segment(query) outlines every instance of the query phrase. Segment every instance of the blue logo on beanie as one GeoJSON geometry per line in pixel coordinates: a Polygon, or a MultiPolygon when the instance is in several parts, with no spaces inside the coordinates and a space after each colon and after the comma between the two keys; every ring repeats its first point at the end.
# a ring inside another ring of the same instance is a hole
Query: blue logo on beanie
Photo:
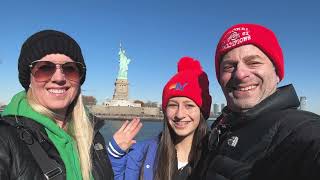
{"type": "Polygon", "coordinates": [[[183,90],[186,86],[188,83],[187,82],[182,84],[183,83],[179,83],[179,82],[175,84],[174,84],[169,87],[169,90],[173,89],[183,91],[183,90]]]}

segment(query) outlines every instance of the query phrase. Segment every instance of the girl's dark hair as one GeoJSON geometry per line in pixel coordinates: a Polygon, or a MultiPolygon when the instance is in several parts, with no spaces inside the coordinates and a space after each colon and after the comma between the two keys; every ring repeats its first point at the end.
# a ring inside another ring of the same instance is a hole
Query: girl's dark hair
{"type": "MultiPolygon", "coordinates": [[[[176,134],[172,129],[168,123],[168,121],[165,116],[163,130],[159,136],[160,142],[157,151],[156,160],[154,166],[154,180],[173,180],[174,175],[178,173],[177,160],[177,155],[175,147],[176,134]]],[[[189,166],[186,166],[188,174],[189,176],[192,171],[196,166],[200,158],[202,152],[202,148],[201,141],[205,136],[207,132],[207,127],[208,129],[207,123],[202,114],[200,116],[200,121],[198,126],[195,131],[193,139],[190,153],[188,159],[189,166]]]]}

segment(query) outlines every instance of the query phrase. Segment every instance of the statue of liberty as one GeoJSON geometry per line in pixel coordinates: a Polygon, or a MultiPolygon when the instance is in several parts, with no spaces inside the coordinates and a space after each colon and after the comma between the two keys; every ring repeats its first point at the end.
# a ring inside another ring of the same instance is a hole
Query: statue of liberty
{"type": "Polygon", "coordinates": [[[128,64],[129,64],[131,60],[126,56],[124,48],[123,50],[120,42],[119,58],[119,70],[117,79],[127,79],[128,68],[128,64]]]}

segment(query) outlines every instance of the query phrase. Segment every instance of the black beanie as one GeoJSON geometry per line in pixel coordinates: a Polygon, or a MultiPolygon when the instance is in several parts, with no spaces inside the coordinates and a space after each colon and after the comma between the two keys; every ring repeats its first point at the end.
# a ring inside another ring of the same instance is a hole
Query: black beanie
{"type": "MultiPolygon", "coordinates": [[[[85,63],[81,51],[80,47],[76,41],[65,33],[53,30],[44,30],[34,34],[27,39],[23,44],[21,50],[18,62],[19,80],[21,84],[25,89],[27,91],[29,87],[30,81],[30,77],[31,71],[29,65],[34,61],[39,60],[45,56],[49,54],[63,54],[71,58],[73,61],[82,63],[85,67],[85,63]]],[[[84,69],[84,73],[81,79],[80,84],[81,82],[81,86],[85,80],[86,73],[86,69],[84,69]]]]}

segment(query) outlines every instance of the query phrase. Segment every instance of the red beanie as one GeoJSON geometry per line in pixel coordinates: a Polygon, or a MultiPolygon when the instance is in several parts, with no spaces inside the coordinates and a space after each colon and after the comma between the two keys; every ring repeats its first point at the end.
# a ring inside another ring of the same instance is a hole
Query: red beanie
{"type": "Polygon", "coordinates": [[[276,72],[280,80],[282,80],[284,76],[284,62],[282,50],[276,37],[274,33],[270,30],[260,25],[254,24],[238,24],[231,27],[225,31],[220,40],[216,48],[215,61],[216,75],[219,82],[220,70],[220,63],[222,58],[226,53],[235,48],[243,45],[252,44],[258,47],[262,51],[266,54],[273,63],[276,69],[276,72]]]}
{"type": "Polygon", "coordinates": [[[199,61],[189,57],[184,57],[179,60],[178,65],[178,73],[175,75],[168,81],[163,90],[162,101],[162,108],[164,112],[167,106],[169,99],[173,97],[186,97],[194,101],[199,107],[205,119],[208,119],[210,114],[211,101],[212,101],[211,97],[209,93],[209,83],[207,75],[202,69],[199,61]]]}

